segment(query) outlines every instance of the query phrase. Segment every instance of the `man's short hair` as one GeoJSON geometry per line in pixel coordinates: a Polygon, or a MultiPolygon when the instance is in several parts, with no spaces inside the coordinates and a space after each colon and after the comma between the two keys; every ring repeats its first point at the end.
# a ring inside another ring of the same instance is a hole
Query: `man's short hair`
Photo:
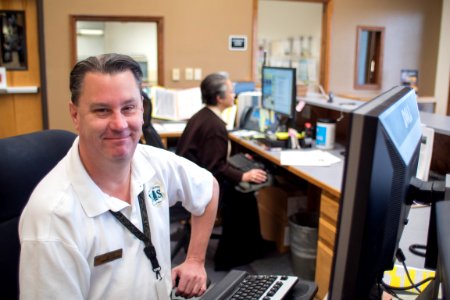
{"type": "Polygon", "coordinates": [[[136,81],[138,89],[141,88],[143,73],[138,63],[129,56],[121,54],[111,53],[96,56],[92,56],[78,62],[73,68],[70,74],[70,80],[71,102],[77,105],[83,86],[82,86],[85,75],[90,72],[94,73],[113,74],[124,72],[128,70],[131,71],[136,81]]]}
{"type": "Polygon", "coordinates": [[[217,105],[217,95],[220,98],[225,98],[225,94],[227,89],[226,83],[229,78],[228,73],[224,72],[219,72],[210,74],[204,78],[200,85],[202,97],[202,101],[207,105],[217,105]]]}

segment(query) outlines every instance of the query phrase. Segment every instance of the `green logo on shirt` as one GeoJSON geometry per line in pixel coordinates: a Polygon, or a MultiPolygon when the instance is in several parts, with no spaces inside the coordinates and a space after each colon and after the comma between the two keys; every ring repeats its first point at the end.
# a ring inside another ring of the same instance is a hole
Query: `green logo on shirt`
{"type": "Polygon", "coordinates": [[[159,185],[155,185],[157,186],[153,186],[149,192],[149,197],[152,201],[152,204],[156,206],[157,205],[163,200],[163,194],[159,185]]]}

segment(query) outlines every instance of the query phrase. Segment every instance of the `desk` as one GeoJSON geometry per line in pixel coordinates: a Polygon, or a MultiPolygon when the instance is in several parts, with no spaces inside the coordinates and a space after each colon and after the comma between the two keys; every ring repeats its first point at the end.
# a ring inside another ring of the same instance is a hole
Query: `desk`
{"type": "MultiPolygon", "coordinates": [[[[336,197],[340,197],[340,193],[343,174],[344,162],[342,161],[327,167],[296,166],[282,166],[284,168],[291,173],[328,192],[336,197]]],[[[242,138],[231,132],[229,135],[230,140],[238,144],[268,160],[276,165],[280,166],[280,151],[270,151],[261,146],[254,141],[242,138]]],[[[343,159],[344,157],[339,153],[344,149],[342,146],[338,146],[333,150],[329,152],[343,159]]]]}
{"type": "MultiPolygon", "coordinates": [[[[317,295],[319,298],[323,298],[327,292],[330,278],[337,221],[342,180],[343,178],[344,160],[328,167],[281,166],[291,173],[306,181],[310,184],[320,189],[320,202],[319,235],[317,253],[315,281],[319,288],[317,295]]],[[[265,149],[252,140],[246,140],[231,132],[229,135],[231,141],[238,144],[264,158],[280,167],[280,151],[269,151],[265,149]]],[[[338,153],[344,148],[337,149],[330,152],[342,158],[344,157],[338,153]]]]}
{"type": "Polygon", "coordinates": [[[153,124],[154,127],[157,132],[161,138],[163,144],[166,149],[168,145],[167,140],[170,138],[177,138],[181,137],[183,131],[186,125],[186,122],[166,122],[158,120],[156,120],[153,124]]]}

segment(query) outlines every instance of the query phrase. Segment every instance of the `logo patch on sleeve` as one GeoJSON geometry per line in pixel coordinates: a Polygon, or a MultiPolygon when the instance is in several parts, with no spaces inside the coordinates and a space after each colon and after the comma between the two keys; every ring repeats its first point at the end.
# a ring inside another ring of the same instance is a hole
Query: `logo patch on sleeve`
{"type": "Polygon", "coordinates": [[[163,189],[162,189],[161,185],[154,185],[150,190],[148,194],[148,195],[151,200],[153,205],[156,206],[163,201],[164,195],[163,189]]]}

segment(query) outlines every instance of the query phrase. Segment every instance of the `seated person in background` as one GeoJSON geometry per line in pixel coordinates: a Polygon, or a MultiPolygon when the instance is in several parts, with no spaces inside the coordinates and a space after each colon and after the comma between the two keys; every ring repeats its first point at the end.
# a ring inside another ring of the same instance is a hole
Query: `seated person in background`
{"type": "Polygon", "coordinates": [[[128,56],[116,54],[106,54],[82,60],[75,65],[70,76],[71,102],[69,106],[71,118],[79,135],[69,152],[60,162],[35,188],[21,216],[19,227],[21,247],[19,276],[21,299],[168,299],[174,285],[178,282],[177,293],[187,297],[204,294],[206,287],[205,255],[216,215],[219,191],[217,182],[210,172],[171,152],[137,143],[142,135],[143,111],[141,90],[142,72],[138,63],[128,56]],[[192,213],[192,230],[191,241],[185,261],[171,270],[170,247],[169,206],[179,201],[192,213]]]}
{"type": "Polygon", "coordinates": [[[226,270],[238,265],[246,264],[261,256],[260,250],[263,242],[260,232],[259,221],[256,199],[252,193],[243,194],[235,190],[234,186],[242,181],[246,182],[261,183],[265,182],[267,178],[266,171],[259,169],[253,169],[244,173],[227,163],[230,151],[230,146],[226,124],[221,117],[221,111],[233,105],[234,100],[233,85],[226,73],[214,73],[207,76],[201,83],[202,100],[206,105],[189,120],[177,145],[176,153],[211,171],[219,182],[220,188],[220,199],[219,203],[223,229],[215,258],[215,266],[217,270],[226,270]]]}

